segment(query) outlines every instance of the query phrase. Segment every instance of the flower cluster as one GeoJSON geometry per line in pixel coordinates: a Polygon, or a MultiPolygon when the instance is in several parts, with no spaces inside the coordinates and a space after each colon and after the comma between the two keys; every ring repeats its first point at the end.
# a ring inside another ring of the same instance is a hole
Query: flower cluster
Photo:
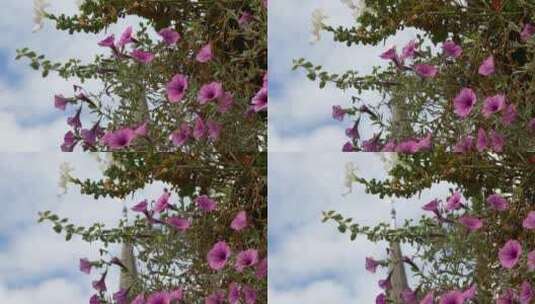
{"type": "MultiPolygon", "coordinates": [[[[207,195],[198,195],[193,201],[193,210],[189,215],[180,215],[181,211],[176,204],[171,202],[171,193],[166,188],[159,198],[150,205],[147,199],[140,202],[131,207],[132,211],[143,215],[147,224],[155,229],[160,225],[177,232],[185,234],[195,224],[193,219],[202,222],[203,218],[214,212],[218,211],[218,202],[207,195]]],[[[217,240],[206,254],[206,264],[216,275],[220,272],[234,272],[231,276],[235,279],[239,277],[253,277],[257,280],[265,280],[267,273],[267,257],[261,257],[258,249],[252,248],[243,249],[233,257],[232,251],[228,242],[224,240],[217,240]],[[233,270],[226,270],[227,265],[233,261],[233,270]]],[[[213,304],[222,303],[227,299],[229,303],[237,303],[242,299],[244,304],[256,304],[257,292],[253,286],[233,280],[228,286],[228,294],[224,290],[218,289],[206,296],[205,303],[213,304]]],[[[139,304],[178,303],[184,299],[184,290],[178,286],[169,290],[161,290],[153,291],[149,294],[139,293],[131,303],[139,304]]],[[[90,303],[95,304],[105,303],[106,281],[108,270],[107,267],[98,280],[94,281],[92,285],[97,293],[91,297],[90,303]]],[[[249,228],[249,221],[246,211],[242,210],[235,215],[228,228],[238,235],[249,228]]],[[[128,304],[127,299],[133,295],[129,289],[121,289],[113,294],[113,303],[122,304],[128,304]]],[[[90,274],[93,267],[101,264],[101,261],[90,261],[86,258],[82,258],[79,265],[80,271],[90,274]]],[[[107,266],[115,265],[127,271],[126,267],[119,258],[114,257],[109,261],[103,262],[107,266]]]]}

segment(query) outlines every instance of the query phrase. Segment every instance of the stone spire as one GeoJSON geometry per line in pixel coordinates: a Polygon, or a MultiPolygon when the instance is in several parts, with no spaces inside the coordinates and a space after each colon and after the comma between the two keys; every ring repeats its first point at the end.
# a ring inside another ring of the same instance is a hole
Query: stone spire
{"type": "MultiPolygon", "coordinates": [[[[121,270],[119,282],[119,289],[129,289],[134,283],[138,275],[135,255],[134,254],[134,249],[132,243],[124,243],[122,244],[120,260],[125,268],[121,270]]],[[[127,210],[125,206],[123,210],[125,217],[127,216],[127,210]]],[[[129,302],[131,299],[133,295],[129,295],[129,302]]]]}
{"type": "MultiPolygon", "coordinates": [[[[389,293],[389,297],[396,303],[402,303],[401,295],[402,291],[408,288],[408,285],[406,273],[403,260],[403,256],[399,242],[392,242],[389,244],[390,258],[391,262],[390,266],[390,270],[391,274],[390,279],[392,287],[389,293]]],[[[391,228],[393,229],[397,228],[397,222],[395,204],[395,202],[392,198],[391,205],[392,206],[391,213],[391,228]]]]}

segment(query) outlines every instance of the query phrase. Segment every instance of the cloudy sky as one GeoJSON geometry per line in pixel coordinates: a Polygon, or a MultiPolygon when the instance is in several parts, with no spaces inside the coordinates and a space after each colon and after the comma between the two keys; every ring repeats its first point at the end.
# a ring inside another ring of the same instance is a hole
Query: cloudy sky
{"type": "MultiPolygon", "coordinates": [[[[98,277],[85,275],[78,271],[78,260],[83,257],[96,258],[98,254],[99,244],[88,244],[75,238],[70,242],[65,242],[63,237],[53,232],[49,224],[37,224],[38,212],[50,210],[78,225],[87,225],[97,222],[105,223],[109,227],[116,225],[122,214],[123,205],[129,207],[143,198],[155,199],[161,192],[164,185],[154,184],[137,193],[131,198],[122,202],[110,199],[95,200],[91,197],[81,195],[78,188],[71,186],[65,194],[59,195],[62,191],[58,185],[60,174],[60,165],[65,162],[69,163],[74,169],[73,175],[82,178],[98,178],[101,174],[98,161],[93,155],[78,153],[0,153],[0,189],[3,211],[0,215],[0,303],[33,304],[49,303],[62,304],[85,303],[91,293],[91,281],[98,277]]],[[[113,290],[117,288],[117,273],[111,273],[108,285],[113,290]]]]}
{"type": "MultiPolygon", "coordinates": [[[[321,223],[321,211],[335,210],[363,225],[374,225],[383,221],[390,222],[390,205],[388,201],[365,193],[362,186],[354,185],[350,194],[344,196],[348,191],[344,184],[346,163],[351,162],[357,169],[357,173],[360,177],[381,179],[385,178],[385,169],[379,156],[374,153],[270,153],[269,164],[269,241],[270,272],[269,289],[270,302],[278,304],[306,303],[311,304],[335,303],[339,304],[360,303],[374,303],[375,297],[379,292],[376,282],[386,276],[386,271],[378,271],[377,275],[365,272],[364,263],[366,256],[373,256],[379,259],[385,258],[385,244],[372,244],[362,237],[350,243],[349,236],[339,233],[334,223],[321,223]]],[[[399,223],[410,218],[416,219],[422,215],[421,205],[437,197],[444,199],[448,194],[448,185],[442,184],[423,192],[419,198],[395,201],[399,223]]],[[[412,249],[404,246],[404,255],[411,255],[412,249]]]]}
{"type": "MultiPolygon", "coordinates": [[[[350,126],[349,122],[340,123],[331,119],[331,106],[336,105],[349,106],[353,91],[343,92],[331,86],[319,90],[317,84],[308,80],[303,71],[292,71],[292,60],[303,57],[333,73],[341,73],[354,68],[364,74],[370,72],[373,66],[386,64],[379,57],[386,47],[393,45],[403,46],[414,37],[414,31],[406,31],[376,47],[353,46],[349,48],[344,44],[334,42],[330,34],[322,33],[321,40],[311,45],[311,15],[314,10],[319,8],[323,9],[328,17],[325,23],[335,26],[353,24],[352,13],[340,0],[311,0],[303,1],[269,0],[269,73],[270,80],[269,141],[270,151],[340,151],[343,144],[347,141],[344,134],[344,129],[350,126]]],[[[367,130],[362,130],[363,139],[373,134],[367,130]]],[[[377,98],[373,94],[368,93],[362,97],[366,99],[377,98]]]]}

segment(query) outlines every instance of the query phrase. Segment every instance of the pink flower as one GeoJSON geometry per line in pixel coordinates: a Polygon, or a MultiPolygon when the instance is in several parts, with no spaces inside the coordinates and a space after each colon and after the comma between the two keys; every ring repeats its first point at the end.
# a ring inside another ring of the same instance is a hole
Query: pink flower
{"type": "Polygon", "coordinates": [[[198,140],[204,137],[206,133],[206,126],[202,118],[201,117],[197,117],[195,121],[195,124],[193,130],[193,137],[197,140],[198,140]]]}
{"type": "Polygon", "coordinates": [[[198,207],[202,209],[205,212],[211,212],[215,210],[217,205],[216,201],[210,198],[206,195],[201,195],[195,199],[195,201],[198,207]]]}
{"type": "Polygon", "coordinates": [[[139,295],[135,297],[133,301],[132,300],[131,304],[145,304],[145,295],[143,294],[139,294],[139,295]]]}
{"type": "Polygon", "coordinates": [[[147,136],[148,132],[148,121],[146,121],[138,125],[134,130],[134,134],[137,136],[147,136]]]}
{"type": "Polygon", "coordinates": [[[203,105],[211,101],[216,100],[222,96],[224,92],[223,89],[222,84],[219,82],[211,82],[211,83],[203,85],[199,91],[198,94],[198,100],[199,104],[203,105]]]}
{"type": "Polygon", "coordinates": [[[472,284],[469,288],[463,291],[463,295],[466,301],[467,300],[471,300],[475,298],[476,293],[477,289],[477,285],[476,284],[472,284]]]}
{"type": "Polygon", "coordinates": [[[521,304],[530,304],[535,295],[531,285],[529,282],[530,281],[523,281],[523,283],[521,285],[521,291],[520,289],[519,299],[521,304]]]}
{"type": "Polygon", "coordinates": [[[160,196],[156,202],[154,209],[154,210],[156,213],[160,213],[168,209],[170,206],[169,200],[171,193],[166,190],[164,190],[164,193],[160,196]]]}
{"type": "Polygon", "coordinates": [[[397,65],[401,64],[400,63],[400,59],[397,54],[396,49],[395,47],[392,47],[380,55],[380,58],[387,60],[391,60],[397,65]]]}
{"type": "Polygon", "coordinates": [[[199,52],[196,57],[196,60],[201,63],[205,63],[211,61],[213,58],[212,44],[210,43],[209,43],[204,46],[203,46],[199,52]]]}
{"type": "Polygon", "coordinates": [[[464,215],[459,218],[459,222],[463,225],[471,232],[473,232],[482,228],[483,224],[483,222],[479,219],[478,218],[465,215],[464,215]]]}
{"type": "Polygon", "coordinates": [[[501,94],[490,97],[486,97],[482,110],[483,115],[485,118],[489,118],[492,114],[502,111],[505,107],[506,106],[505,99],[505,95],[501,94]]]}
{"type": "Polygon", "coordinates": [[[439,207],[439,203],[437,199],[435,199],[431,201],[423,206],[422,209],[426,211],[430,211],[436,214],[440,213],[439,212],[438,207],[439,207]]]}
{"type": "Polygon", "coordinates": [[[489,76],[491,75],[495,72],[495,68],[494,57],[491,55],[483,61],[478,70],[479,74],[483,76],[489,76]]]}
{"type": "Polygon", "coordinates": [[[368,271],[375,274],[377,267],[381,264],[375,260],[371,257],[366,257],[365,264],[365,269],[368,271]]]}
{"type": "Polygon", "coordinates": [[[455,290],[447,292],[440,297],[440,304],[463,304],[464,302],[464,298],[463,294],[459,291],[455,290]]]}
{"type": "Polygon", "coordinates": [[[180,288],[178,288],[168,293],[171,302],[172,301],[178,301],[182,300],[183,296],[183,290],[180,288]]]}
{"type": "Polygon", "coordinates": [[[473,149],[474,143],[474,137],[470,135],[468,135],[459,140],[460,141],[455,144],[453,151],[457,153],[465,153],[469,152],[473,149]]]}
{"type": "Polygon", "coordinates": [[[98,45],[104,47],[108,47],[113,48],[114,46],[114,42],[115,38],[113,34],[108,36],[99,42],[98,41],[98,45]]]}
{"type": "Polygon", "coordinates": [[[257,279],[261,279],[266,277],[268,272],[268,260],[266,256],[265,258],[260,261],[256,266],[255,273],[255,275],[257,279]]]}
{"type": "Polygon", "coordinates": [[[386,304],[386,295],[383,293],[379,293],[381,294],[377,295],[375,302],[377,304],[386,304]]]}
{"type": "Polygon", "coordinates": [[[238,283],[234,282],[233,282],[229,285],[228,300],[230,304],[235,304],[238,302],[241,295],[240,287],[238,283]]]}
{"type": "Polygon", "coordinates": [[[535,211],[530,211],[527,216],[523,221],[523,227],[526,229],[531,230],[535,229],[535,211]]]}
{"type": "Polygon", "coordinates": [[[180,101],[184,96],[188,87],[188,80],[187,76],[180,74],[176,74],[170,81],[167,85],[167,94],[168,98],[171,103],[176,103],[180,101]]]}
{"type": "Polygon", "coordinates": [[[503,152],[503,150],[505,143],[505,137],[494,130],[491,130],[490,133],[490,146],[493,152],[499,153],[503,152]]]}
{"type": "Polygon", "coordinates": [[[190,126],[186,123],[182,123],[180,128],[171,134],[170,139],[176,146],[181,146],[185,144],[189,139],[193,132],[190,126]]]}
{"type": "Polygon", "coordinates": [[[240,211],[235,217],[231,223],[230,227],[234,230],[237,231],[239,231],[245,229],[247,226],[247,215],[245,211],[240,211]]]}
{"type": "Polygon", "coordinates": [[[529,23],[525,23],[523,28],[521,34],[520,32],[521,39],[524,43],[525,42],[535,35],[535,26],[529,23]]]}
{"type": "Polygon", "coordinates": [[[401,292],[401,298],[402,298],[404,303],[407,304],[417,304],[417,300],[416,293],[412,290],[409,288],[407,288],[401,292]]]}
{"type": "Polygon", "coordinates": [[[134,49],[130,54],[135,60],[143,64],[147,64],[151,62],[155,57],[155,55],[149,52],[143,51],[138,49],[134,49]]]}
{"type": "Polygon", "coordinates": [[[463,52],[462,48],[454,42],[450,40],[451,41],[448,41],[444,42],[443,47],[443,51],[446,56],[454,58],[457,58],[461,56],[463,52]]]}
{"type": "Polygon", "coordinates": [[[343,121],[345,116],[346,112],[342,107],[338,105],[334,105],[333,107],[332,105],[332,118],[339,121],[343,121]]]}
{"type": "Polygon", "coordinates": [[[255,289],[247,285],[243,287],[243,292],[244,296],[245,304],[254,304],[256,303],[257,295],[255,289]]]}
{"type": "Polygon", "coordinates": [[[132,26],[128,26],[123,32],[121,35],[119,40],[117,44],[119,47],[123,47],[127,44],[133,42],[134,40],[132,37],[132,33],[133,31],[132,26]]]}
{"type": "Polygon", "coordinates": [[[528,253],[527,262],[528,269],[531,271],[535,270],[535,250],[532,251],[528,253]]]}
{"type": "Polygon", "coordinates": [[[517,106],[513,104],[509,104],[502,112],[502,123],[507,126],[510,125],[515,122],[518,115],[516,107],[517,106]]]}
{"type": "Polygon", "coordinates": [[[263,87],[256,94],[252,99],[251,103],[253,108],[254,112],[258,112],[262,111],[267,110],[268,102],[268,92],[267,88],[263,87]]]}
{"type": "Polygon", "coordinates": [[[169,294],[166,292],[157,292],[152,294],[148,297],[147,302],[146,304],[170,304],[171,301],[170,300],[169,294]]]}
{"type": "Polygon", "coordinates": [[[138,203],[131,208],[132,211],[145,213],[145,212],[149,211],[147,209],[148,205],[148,201],[146,199],[138,203]]]}
{"type": "Polygon", "coordinates": [[[496,304],[514,304],[517,297],[514,291],[510,288],[509,288],[500,295],[498,297],[496,301],[496,304]]]}
{"type": "Polygon", "coordinates": [[[222,129],[222,125],[214,121],[210,120],[208,120],[206,124],[207,127],[208,137],[210,139],[213,141],[217,141],[218,140],[222,129]]]}
{"type": "Polygon", "coordinates": [[[521,257],[522,253],[522,248],[519,242],[515,240],[509,240],[499,251],[499,259],[501,264],[504,268],[511,269],[516,265],[521,257]]]}
{"type": "Polygon", "coordinates": [[[55,95],[54,98],[54,107],[60,110],[64,110],[63,111],[66,109],[66,105],[69,103],[69,99],[64,97],[63,95],[55,95]]]}
{"type": "Polygon", "coordinates": [[[483,128],[479,128],[478,130],[477,137],[476,147],[479,152],[483,152],[488,146],[488,141],[489,141],[485,130],[483,128]]]}
{"type": "Polygon", "coordinates": [[[412,58],[415,56],[418,45],[415,40],[411,40],[407,45],[403,47],[401,56],[401,60],[412,58]]]}
{"type": "Polygon", "coordinates": [[[120,150],[125,148],[129,146],[135,138],[136,136],[134,132],[131,128],[125,128],[114,131],[106,133],[102,138],[102,142],[112,150],[120,150]]]}
{"type": "Polygon", "coordinates": [[[214,292],[207,297],[205,299],[205,304],[224,304],[225,299],[225,295],[223,291],[217,291],[215,292],[214,292]]]}
{"type": "Polygon", "coordinates": [[[93,265],[92,264],[87,258],[82,258],[84,259],[80,259],[79,264],[79,268],[81,272],[88,274],[90,274],[91,270],[93,265]]]}
{"type": "Polygon", "coordinates": [[[101,304],[101,302],[99,297],[96,293],[95,295],[93,295],[90,299],[89,303],[92,304],[101,304]]]}
{"type": "Polygon", "coordinates": [[[500,195],[495,193],[490,195],[489,195],[486,200],[488,204],[489,204],[495,209],[499,211],[503,211],[507,209],[508,209],[508,204],[507,200],[500,195]]]}
{"type": "Polygon", "coordinates": [[[183,232],[190,228],[191,223],[188,219],[175,216],[173,216],[168,218],[167,219],[167,223],[176,229],[183,232]]]}
{"type": "Polygon", "coordinates": [[[448,198],[446,208],[448,211],[460,209],[462,206],[461,198],[461,194],[457,191],[453,193],[451,197],[448,198]]]}
{"type": "Polygon", "coordinates": [[[472,110],[477,100],[475,93],[472,89],[468,88],[463,88],[460,92],[454,99],[454,104],[455,112],[459,117],[464,118],[468,116],[472,110]]]}
{"type": "Polygon", "coordinates": [[[437,75],[438,71],[438,70],[435,66],[427,64],[416,64],[414,67],[416,73],[420,76],[424,78],[433,78],[437,75]]]}
{"type": "Polygon", "coordinates": [[[258,263],[258,251],[254,249],[249,249],[239,253],[236,259],[235,266],[237,272],[243,272],[244,269],[248,267],[253,266],[258,263]]]}
{"type": "Polygon", "coordinates": [[[420,302],[420,304],[433,304],[434,300],[434,295],[433,291],[429,291],[425,296],[420,302]]]}
{"type": "Polygon", "coordinates": [[[219,270],[223,269],[227,262],[231,254],[230,248],[225,241],[218,241],[212,248],[208,253],[207,258],[209,266],[214,270],[219,270]]]}
{"type": "Polygon", "coordinates": [[[181,38],[180,34],[173,29],[172,27],[168,27],[163,29],[158,32],[159,36],[161,36],[164,42],[168,45],[173,45],[177,43],[181,38]]]}
{"type": "Polygon", "coordinates": [[[128,289],[120,289],[120,290],[113,294],[113,299],[114,299],[116,304],[127,304],[128,289]]]}

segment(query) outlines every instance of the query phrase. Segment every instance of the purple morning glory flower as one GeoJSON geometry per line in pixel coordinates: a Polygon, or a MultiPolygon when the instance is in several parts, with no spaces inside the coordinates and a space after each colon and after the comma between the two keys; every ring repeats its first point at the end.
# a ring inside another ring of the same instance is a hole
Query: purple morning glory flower
{"type": "Polygon", "coordinates": [[[81,258],[79,262],[79,268],[81,272],[88,274],[90,274],[92,267],[93,266],[91,262],[86,258],[81,258]]]}
{"type": "Polygon", "coordinates": [[[429,291],[425,296],[420,302],[420,304],[433,304],[434,300],[434,293],[433,291],[429,291]]]}
{"type": "Polygon", "coordinates": [[[491,115],[501,111],[505,108],[506,104],[505,95],[500,94],[490,97],[486,98],[482,109],[482,113],[485,118],[489,118],[491,115]]]}
{"type": "Polygon", "coordinates": [[[415,56],[418,45],[415,40],[411,40],[407,45],[403,47],[401,57],[402,60],[410,58],[412,59],[415,56]]]}
{"type": "Polygon", "coordinates": [[[60,110],[64,110],[63,111],[66,109],[66,105],[69,103],[69,99],[64,97],[63,95],[55,95],[54,98],[54,107],[60,110]]]}
{"type": "Polygon", "coordinates": [[[248,24],[253,21],[254,17],[250,12],[246,11],[243,11],[238,21],[239,26],[242,27],[246,26],[248,24]]]}
{"type": "Polygon", "coordinates": [[[511,269],[516,265],[521,257],[522,253],[522,248],[519,242],[515,240],[509,240],[499,251],[499,259],[501,264],[504,268],[511,269]]]}
{"type": "Polygon", "coordinates": [[[440,297],[440,304],[463,304],[465,300],[463,295],[462,292],[455,290],[447,292],[440,297]]]}
{"type": "Polygon", "coordinates": [[[463,52],[462,48],[454,42],[450,40],[443,43],[443,51],[446,56],[454,58],[457,58],[461,56],[463,52]]]}
{"type": "Polygon", "coordinates": [[[190,227],[191,223],[188,219],[179,217],[177,216],[173,216],[168,218],[167,219],[167,223],[177,230],[184,232],[185,231],[190,227]]]}
{"type": "Polygon", "coordinates": [[[227,262],[231,254],[230,248],[225,241],[218,241],[212,248],[208,253],[207,258],[209,266],[214,270],[219,270],[223,269],[227,262]]]}
{"type": "Polygon", "coordinates": [[[235,217],[231,223],[230,227],[234,230],[237,231],[239,231],[245,229],[247,226],[247,215],[245,211],[240,211],[235,217]]]}
{"type": "Polygon", "coordinates": [[[170,139],[176,146],[181,146],[185,144],[190,138],[193,132],[191,127],[186,123],[182,123],[180,128],[171,134],[170,139]]]}
{"type": "Polygon", "coordinates": [[[90,304],[101,304],[101,302],[99,296],[96,294],[92,296],[89,301],[90,304]]]}
{"type": "Polygon", "coordinates": [[[515,104],[509,104],[502,112],[502,123],[507,126],[510,125],[515,122],[518,115],[517,111],[516,106],[515,104]]]}
{"type": "Polygon", "coordinates": [[[433,199],[433,200],[424,205],[422,208],[425,211],[429,211],[434,213],[437,214],[439,213],[439,208],[438,210],[439,205],[439,201],[437,199],[433,199]]]}
{"type": "Polygon", "coordinates": [[[333,107],[332,105],[332,118],[339,121],[343,121],[346,112],[342,107],[338,105],[334,105],[333,107]]]}
{"type": "Polygon", "coordinates": [[[128,290],[126,289],[120,289],[120,290],[113,294],[113,298],[117,304],[126,304],[127,302],[128,290]]]}
{"type": "Polygon", "coordinates": [[[474,137],[470,135],[469,135],[460,139],[455,145],[453,151],[456,153],[465,153],[469,152],[473,149],[474,143],[474,137]]]}
{"type": "Polygon", "coordinates": [[[494,57],[491,55],[483,61],[478,70],[478,73],[483,76],[488,76],[492,75],[495,71],[495,68],[494,57]]]}
{"type": "Polygon", "coordinates": [[[219,82],[212,82],[202,86],[198,93],[198,102],[202,105],[219,98],[223,95],[224,91],[223,90],[222,84],[219,82]]]}
{"type": "Polygon", "coordinates": [[[245,304],[254,304],[256,303],[257,295],[256,290],[251,287],[246,285],[246,286],[243,287],[243,292],[244,296],[245,304]]]}
{"type": "Polygon", "coordinates": [[[187,76],[180,74],[176,74],[169,82],[167,85],[167,94],[168,98],[171,103],[176,103],[180,101],[184,96],[188,87],[188,80],[187,76]]]}
{"type": "Polygon", "coordinates": [[[529,23],[525,23],[523,28],[521,34],[520,32],[521,39],[524,43],[525,42],[535,35],[535,26],[529,23]]]}
{"type": "Polygon", "coordinates": [[[380,58],[387,60],[391,60],[395,62],[399,61],[398,60],[398,56],[395,47],[392,47],[380,55],[380,58]]]}
{"type": "Polygon", "coordinates": [[[491,130],[490,133],[489,137],[490,141],[490,146],[493,152],[499,153],[503,152],[503,150],[505,143],[505,137],[494,130],[491,130]]]}
{"type": "Polygon", "coordinates": [[[414,67],[416,73],[423,78],[433,78],[437,75],[438,71],[438,70],[434,65],[424,64],[416,64],[414,67]]]}
{"type": "Polygon", "coordinates": [[[267,88],[263,87],[255,94],[251,102],[253,108],[255,112],[258,112],[266,110],[268,105],[268,92],[267,88]]]}
{"type": "Polygon", "coordinates": [[[509,288],[500,295],[498,297],[496,301],[497,304],[514,304],[517,296],[516,296],[514,291],[510,288],[509,288]]]}
{"type": "Polygon", "coordinates": [[[146,304],[170,304],[170,300],[169,295],[167,292],[158,292],[151,294],[148,298],[146,304]]]}
{"type": "Polygon", "coordinates": [[[519,295],[519,299],[521,304],[530,304],[535,295],[534,291],[532,288],[531,284],[527,281],[523,281],[523,283],[521,285],[521,289],[519,295]]]}
{"type": "Polygon", "coordinates": [[[132,26],[128,26],[123,32],[121,35],[117,44],[120,48],[124,47],[126,44],[134,42],[134,40],[132,36],[132,32],[133,32],[132,26]]]}
{"type": "Polygon", "coordinates": [[[243,272],[244,269],[248,267],[253,266],[258,262],[258,251],[255,249],[249,249],[239,253],[236,258],[235,267],[236,271],[239,272],[243,272]]]}
{"type": "Polygon", "coordinates": [[[375,273],[377,268],[380,264],[380,263],[371,257],[366,257],[365,264],[365,269],[370,272],[373,273],[375,273]]]}
{"type": "Polygon", "coordinates": [[[379,293],[381,294],[377,295],[375,302],[377,304],[386,304],[386,295],[383,293],[379,293]]]}
{"type": "Polygon", "coordinates": [[[204,46],[203,46],[199,52],[196,57],[196,60],[201,63],[205,63],[211,61],[213,58],[212,44],[210,43],[209,43],[204,46]]]}
{"type": "Polygon", "coordinates": [[[148,208],[147,210],[148,205],[148,201],[146,199],[138,203],[131,208],[132,211],[144,213],[147,212],[148,208]]]}
{"type": "Polygon", "coordinates": [[[477,136],[476,147],[479,152],[483,152],[488,146],[488,141],[489,141],[485,130],[483,128],[479,128],[478,131],[477,136]]]}
{"type": "Polygon", "coordinates": [[[145,51],[138,49],[134,49],[130,54],[135,60],[143,64],[147,64],[151,62],[155,57],[155,56],[153,53],[145,51]]]}
{"type": "Polygon", "coordinates": [[[64,141],[61,146],[61,151],[64,152],[72,152],[77,142],[74,134],[72,131],[68,131],[64,136],[64,141]]]}
{"type": "Polygon", "coordinates": [[[143,294],[139,294],[139,295],[135,297],[131,303],[132,304],[145,304],[145,295],[143,294]]]}
{"type": "Polygon", "coordinates": [[[229,111],[232,106],[234,102],[234,98],[232,94],[228,92],[224,92],[222,96],[218,99],[218,104],[217,111],[221,113],[225,113],[229,111]]]}
{"type": "Polygon", "coordinates": [[[449,197],[447,201],[446,210],[450,211],[453,210],[457,210],[461,208],[462,206],[461,198],[461,194],[457,191],[453,193],[451,197],[449,197]]]}
{"type": "Polygon", "coordinates": [[[352,142],[346,142],[343,146],[342,148],[342,152],[353,152],[355,149],[352,142]]]}
{"type": "Polygon", "coordinates": [[[268,269],[268,261],[267,257],[265,257],[256,265],[255,270],[255,275],[257,279],[261,279],[267,277],[268,269]]]}
{"type": "Polygon", "coordinates": [[[193,130],[193,137],[197,140],[198,140],[204,137],[206,134],[207,129],[205,124],[202,118],[201,117],[197,117],[195,121],[195,124],[193,130]]]}
{"type": "Polygon", "coordinates": [[[123,149],[130,145],[135,138],[136,137],[134,131],[130,128],[123,128],[113,132],[109,132],[104,135],[101,140],[107,146],[112,150],[118,150],[123,149]]]}
{"type": "Polygon", "coordinates": [[[531,271],[535,270],[535,250],[528,252],[527,263],[528,269],[531,271]]]}
{"type": "Polygon", "coordinates": [[[469,115],[473,108],[477,100],[476,94],[472,89],[468,88],[463,88],[460,92],[454,99],[454,110],[457,115],[461,118],[465,118],[469,115]]]}
{"type": "Polygon", "coordinates": [[[177,43],[181,38],[180,34],[171,27],[170,27],[162,29],[158,33],[158,35],[162,37],[163,41],[168,45],[173,45],[177,43]]]}
{"type": "Polygon", "coordinates": [[[486,200],[486,201],[490,206],[499,211],[503,211],[507,209],[508,209],[508,203],[506,199],[500,195],[496,193],[489,195],[486,200]]]}
{"type": "Polygon", "coordinates": [[[82,124],[80,118],[82,108],[80,105],[80,107],[76,112],[74,116],[68,118],[67,120],[67,124],[75,129],[78,129],[82,127],[82,124]]]}
{"type": "Polygon", "coordinates": [[[241,295],[239,283],[233,282],[229,285],[228,300],[230,304],[235,304],[238,302],[241,295]]]}
{"type": "Polygon", "coordinates": [[[113,34],[108,36],[99,42],[98,43],[99,46],[104,47],[108,47],[113,48],[114,46],[115,36],[113,34]]]}
{"type": "Polygon", "coordinates": [[[206,195],[201,195],[195,199],[197,206],[205,212],[211,212],[215,210],[217,205],[216,201],[210,198],[206,195]]]}
{"type": "Polygon", "coordinates": [[[531,230],[535,229],[535,211],[530,211],[527,216],[523,221],[523,227],[526,229],[531,230]]]}
{"type": "Polygon", "coordinates": [[[208,120],[206,123],[208,138],[212,140],[213,141],[217,141],[220,135],[222,129],[222,125],[221,124],[211,120],[208,120]]]}
{"type": "Polygon", "coordinates": [[[92,282],[92,287],[96,290],[101,292],[105,292],[107,289],[107,285],[106,287],[105,281],[107,274],[108,273],[104,273],[99,280],[95,281],[92,282]]]}
{"type": "Polygon", "coordinates": [[[466,227],[470,232],[473,232],[483,227],[483,222],[479,219],[475,217],[472,217],[467,215],[463,215],[458,219],[460,223],[466,227]]]}
{"type": "Polygon", "coordinates": [[[475,298],[476,293],[477,289],[477,285],[476,284],[472,284],[469,288],[463,291],[463,295],[466,301],[467,300],[471,300],[475,298]]]}
{"type": "Polygon", "coordinates": [[[409,288],[407,288],[401,292],[401,297],[403,300],[405,304],[416,304],[417,302],[417,297],[415,292],[409,288]]]}

